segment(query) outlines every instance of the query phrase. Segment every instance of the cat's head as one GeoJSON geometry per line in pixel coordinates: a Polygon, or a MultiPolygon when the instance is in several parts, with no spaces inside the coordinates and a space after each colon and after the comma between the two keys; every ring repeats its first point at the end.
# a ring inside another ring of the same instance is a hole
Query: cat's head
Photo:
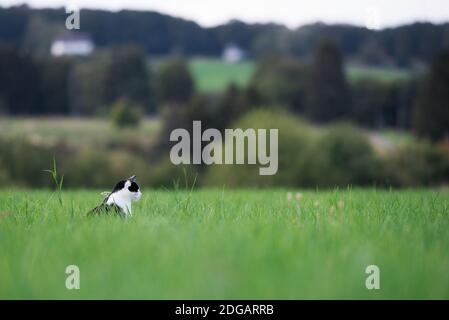
{"type": "Polygon", "coordinates": [[[116,193],[120,194],[121,197],[127,198],[132,201],[138,201],[141,197],[142,194],[140,190],[139,186],[136,182],[136,176],[134,175],[130,177],[130,178],[119,181],[116,185],[111,193],[111,194],[116,193]]]}

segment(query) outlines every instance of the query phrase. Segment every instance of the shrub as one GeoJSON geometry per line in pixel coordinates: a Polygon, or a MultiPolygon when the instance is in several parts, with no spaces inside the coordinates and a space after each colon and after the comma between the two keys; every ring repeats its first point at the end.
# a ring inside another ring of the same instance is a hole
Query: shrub
{"type": "Polygon", "coordinates": [[[168,157],[157,163],[152,165],[151,176],[149,183],[150,186],[157,188],[171,189],[172,188],[184,188],[188,189],[194,187],[198,187],[200,183],[199,179],[201,170],[199,166],[189,165],[173,165],[168,157]]]}
{"type": "Polygon", "coordinates": [[[141,109],[137,107],[132,105],[127,101],[122,99],[114,103],[111,110],[111,118],[113,122],[116,126],[120,128],[127,127],[131,127],[138,126],[141,120],[142,116],[141,109]]]}
{"type": "Polygon", "coordinates": [[[216,165],[208,169],[206,180],[207,185],[248,186],[317,187],[329,187],[353,185],[369,185],[379,181],[383,181],[384,173],[382,162],[375,153],[364,133],[350,124],[339,124],[316,131],[306,122],[287,113],[283,113],[262,109],[250,113],[235,123],[234,128],[279,128],[279,163],[278,174],[271,176],[260,176],[258,171],[259,165],[216,165]]]}
{"type": "Polygon", "coordinates": [[[36,144],[23,140],[17,140],[13,141],[9,140],[0,140],[0,175],[2,175],[1,171],[4,171],[3,176],[11,179],[7,181],[3,181],[3,185],[17,185],[33,187],[51,186],[51,182],[48,178],[48,174],[42,171],[50,168],[53,162],[54,150],[48,146],[41,144],[36,144]]]}
{"type": "Polygon", "coordinates": [[[277,174],[270,176],[263,176],[259,175],[259,164],[255,165],[214,165],[208,168],[205,180],[205,184],[219,186],[223,185],[230,186],[261,186],[265,187],[274,186],[302,186],[311,184],[307,166],[311,148],[316,138],[314,131],[306,122],[290,114],[268,109],[259,109],[250,112],[234,123],[233,128],[240,128],[244,130],[248,128],[261,129],[279,129],[278,154],[278,170],[277,174]]]}
{"type": "Polygon", "coordinates": [[[338,123],[327,128],[314,147],[315,150],[310,160],[310,168],[313,178],[312,180],[319,186],[327,187],[357,185],[369,185],[382,180],[384,174],[381,160],[376,154],[364,132],[348,123],[338,123]]]}
{"type": "Polygon", "coordinates": [[[6,166],[0,160],[0,186],[7,186],[8,184],[8,180],[10,180],[10,178],[8,174],[6,166]]]}
{"type": "Polygon", "coordinates": [[[149,166],[143,158],[122,150],[113,151],[101,149],[99,150],[94,150],[90,148],[85,148],[78,151],[76,155],[71,157],[67,157],[64,161],[60,161],[62,167],[61,172],[65,173],[65,182],[66,187],[110,188],[119,180],[135,174],[139,182],[145,185],[151,183],[150,174],[148,168],[149,166]]]}
{"type": "Polygon", "coordinates": [[[389,156],[387,160],[389,171],[389,176],[393,185],[405,187],[430,186],[448,183],[449,179],[449,156],[448,151],[441,146],[424,141],[419,142],[402,147],[389,156]]]}

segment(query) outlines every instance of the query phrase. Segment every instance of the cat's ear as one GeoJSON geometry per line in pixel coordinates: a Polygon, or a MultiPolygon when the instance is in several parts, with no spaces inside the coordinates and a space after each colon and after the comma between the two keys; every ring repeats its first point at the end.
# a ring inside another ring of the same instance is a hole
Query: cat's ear
{"type": "Polygon", "coordinates": [[[132,182],[135,182],[136,178],[136,176],[134,175],[128,178],[128,180],[132,182]]]}

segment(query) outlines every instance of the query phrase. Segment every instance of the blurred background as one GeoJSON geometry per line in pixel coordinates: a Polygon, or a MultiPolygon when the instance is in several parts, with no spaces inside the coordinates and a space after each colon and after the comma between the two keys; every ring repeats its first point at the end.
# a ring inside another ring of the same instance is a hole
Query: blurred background
{"type": "Polygon", "coordinates": [[[420,187],[446,187],[449,181],[449,22],[449,4],[445,1],[381,1],[366,3],[346,0],[331,4],[321,1],[266,1],[263,6],[257,1],[207,3],[203,1],[154,1],[147,5],[143,1],[115,2],[101,1],[81,3],[80,30],[67,30],[65,6],[73,3],[62,1],[22,1],[6,0],[0,8],[0,187],[50,187],[52,183],[44,169],[51,169],[55,157],[66,188],[107,188],[119,179],[135,173],[143,186],[158,188],[181,187],[196,178],[196,186],[332,188],[337,186],[420,187]],[[169,133],[176,127],[191,130],[192,120],[202,120],[203,128],[279,128],[279,170],[276,176],[258,176],[258,165],[173,166],[169,159],[169,133]]]}

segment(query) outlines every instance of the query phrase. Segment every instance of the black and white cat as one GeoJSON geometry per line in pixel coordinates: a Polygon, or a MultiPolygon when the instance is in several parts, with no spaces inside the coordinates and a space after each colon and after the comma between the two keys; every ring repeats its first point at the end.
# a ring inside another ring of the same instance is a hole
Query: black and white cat
{"type": "Polygon", "coordinates": [[[106,196],[101,205],[100,205],[89,212],[89,214],[97,214],[115,212],[121,214],[122,216],[127,217],[132,215],[132,202],[138,201],[141,197],[142,194],[138,185],[136,182],[136,176],[134,175],[129,178],[118,182],[110,193],[106,196]]]}

